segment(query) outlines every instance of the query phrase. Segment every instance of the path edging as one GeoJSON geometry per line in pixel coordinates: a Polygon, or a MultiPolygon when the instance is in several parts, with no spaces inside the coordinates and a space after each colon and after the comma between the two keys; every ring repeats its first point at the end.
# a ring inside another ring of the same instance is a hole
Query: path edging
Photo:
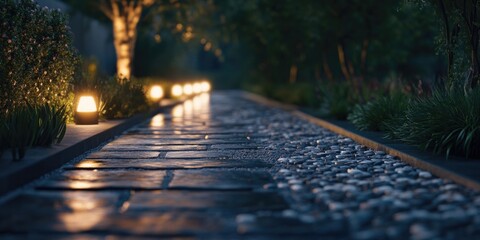
{"type": "Polygon", "coordinates": [[[357,130],[352,124],[345,121],[332,121],[318,118],[309,114],[294,106],[278,102],[250,92],[242,92],[241,94],[247,98],[267,106],[279,108],[289,112],[294,115],[300,118],[327,129],[338,134],[351,138],[358,143],[378,151],[382,151],[388,154],[399,157],[403,161],[413,166],[429,172],[439,177],[449,179],[457,183],[476,190],[480,190],[480,176],[473,170],[480,170],[480,161],[468,160],[457,157],[451,157],[447,161],[444,156],[433,154],[405,144],[383,138],[381,133],[368,132],[357,130]]]}

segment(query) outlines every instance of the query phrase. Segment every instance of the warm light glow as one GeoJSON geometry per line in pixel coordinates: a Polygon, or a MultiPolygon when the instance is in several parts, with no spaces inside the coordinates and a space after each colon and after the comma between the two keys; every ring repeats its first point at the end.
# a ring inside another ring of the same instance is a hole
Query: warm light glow
{"type": "Polygon", "coordinates": [[[101,167],[103,165],[97,161],[93,160],[85,160],[83,161],[82,161],[75,166],[78,168],[88,168],[88,169],[101,167]]]}
{"type": "Polygon", "coordinates": [[[173,107],[172,112],[172,116],[175,118],[179,118],[183,117],[184,113],[184,109],[183,105],[180,104],[173,107]]]}
{"type": "Polygon", "coordinates": [[[202,92],[202,87],[201,83],[194,83],[193,86],[193,91],[196,95],[197,94],[202,92]]]}
{"type": "Polygon", "coordinates": [[[161,127],[165,125],[164,122],[164,116],[159,114],[159,115],[154,116],[151,121],[150,124],[150,126],[155,127],[161,127]]]}
{"type": "Polygon", "coordinates": [[[192,84],[186,83],[188,84],[186,84],[183,86],[183,90],[184,94],[189,95],[191,95],[193,92],[193,88],[192,84]]]}
{"type": "Polygon", "coordinates": [[[179,96],[183,95],[183,91],[182,87],[178,84],[174,84],[176,85],[172,86],[171,91],[171,95],[174,97],[181,97],[179,96]]]}
{"type": "Polygon", "coordinates": [[[211,86],[209,82],[205,81],[201,83],[201,86],[202,92],[209,92],[211,90],[211,86]]]}
{"type": "Polygon", "coordinates": [[[85,189],[89,189],[96,186],[98,184],[95,184],[90,181],[82,181],[76,180],[68,183],[68,187],[71,189],[78,189],[76,190],[85,189]]]}
{"type": "Polygon", "coordinates": [[[67,203],[69,208],[70,206],[73,211],[67,211],[69,212],[61,211],[58,215],[58,219],[60,226],[70,232],[79,232],[86,231],[90,230],[99,224],[106,221],[108,216],[108,212],[106,209],[94,210],[94,208],[90,209],[92,206],[92,204],[88,202],[94,201],[95,197],[89,196],[91,198],[87,200],[82,199],[81,201],[86,201],[86,203],[82,203],[78,204],[73,202],[78,200],[73,200],[72,203],[67,203]],[[76,209],[78,206],[81,210],[76,209]]]}
{"type": "Polygon", "coordinates": [[[189,99],[184,102],[184,117],[191,117],[193,114],[194,109],[193,102],[191,99],[189,99]]]}
{"type": "Polygon", "coordinates": [[[164,94],[162,87],[158,85],[155,85],[151,87],[150,92],[150,97],[154,100],[158,100],[162,98],[164,94]]]}
{"type": "Polygon", "coordinates": [[[95,112],[97,111],[97,107],[94,98],[91,96],[81,96],[77,107],[77,112],[95,112]]]}

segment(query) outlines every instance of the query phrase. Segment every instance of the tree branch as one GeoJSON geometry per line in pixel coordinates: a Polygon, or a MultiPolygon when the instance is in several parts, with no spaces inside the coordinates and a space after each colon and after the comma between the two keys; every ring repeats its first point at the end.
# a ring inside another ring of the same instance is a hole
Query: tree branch
{"type": "Polygon", "coordinates": [[[102,13],[106,16],[111,20],[113,20],[113,16],[112,9],[108,7],[108,5],[106,1],[107,0],[102,0],[99,5],[99,7],[102,13]]]}

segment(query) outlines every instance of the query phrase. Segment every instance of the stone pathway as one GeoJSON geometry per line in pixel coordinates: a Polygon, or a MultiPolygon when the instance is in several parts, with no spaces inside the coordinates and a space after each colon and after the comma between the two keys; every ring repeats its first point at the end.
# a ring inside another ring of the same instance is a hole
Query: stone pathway
{"type": "Polygon", "coordinates": [[[0,206],[0,239],[118,239],[170,237],[174,238],[265,239],[289,238],[298,239],[480,239],[480,194],[409,166],[391,156],[370,150],[348,139],[311,124],[281,110],[265,107],[244,98],[241,94],[233,92],[222,92],[199,96],[128,131],[123,135],[82,159],[65,165],[62,169],[36,182],[0,206]]]}

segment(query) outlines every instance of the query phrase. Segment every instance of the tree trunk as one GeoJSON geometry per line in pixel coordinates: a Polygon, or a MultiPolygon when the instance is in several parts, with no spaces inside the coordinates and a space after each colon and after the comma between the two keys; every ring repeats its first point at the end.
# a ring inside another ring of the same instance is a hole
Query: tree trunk
{"type": "Polygon", "coordinates": [[[132,42],[132,39],[128,37],[125,21],[121,18],[117,18],[119,19],[114,19],[113,24],[113,28],[114,44],[116,52],[117,58],[117,74],[120,79],[130,79],[131,75],[131,71],[133,56],[134,46],[132,42]]]}
{"type": "Polygon", "coordinates": [[[290,72],[289,83],[293,84],[294,83],[297,81],[298,68],[296,64],[292,64],[290,68],[290,72]]]}
{"type": "Polygon", "coordinates": [[[351,77],[349,71],[348,72],[348,67],[346,62],[344,48],[342,44],[338,44],[337,47],[338,56],[341,69],[342,72],[347,82],[349,82],[351,81],[351,77]]]}
{"type": "Polygon", "coordinates": [[[330,82],[333,82],[334,81],[334,77],[330,67],[327,60],[325,53],[323,56],[323,68],[325,72],[325,74],[327,78],[330,82]]]}
{"type": "Polygon", "coordinates": [[[130,79],[132,72],[132,64],[134,55],[134,51],[137,35],[137,25],[140,19],[144,5],[149,6],[154,2],[143,0],[144,1],[126,0],[110,0],[108,1],[102,1],[100,7],[103,13],[112,21],[113,29],[114,45],[117,57],[117,74],[121,81],[130,79]]]}

